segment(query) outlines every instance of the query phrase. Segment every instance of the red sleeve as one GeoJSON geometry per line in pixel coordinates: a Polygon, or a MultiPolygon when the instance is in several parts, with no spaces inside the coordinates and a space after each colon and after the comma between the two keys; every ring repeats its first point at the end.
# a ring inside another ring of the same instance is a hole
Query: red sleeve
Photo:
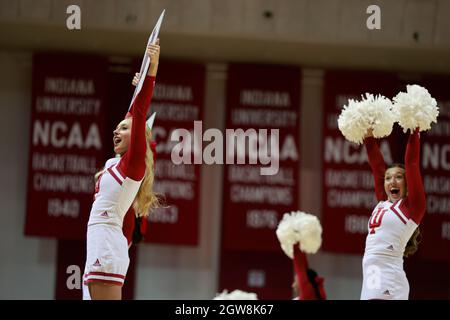
{"type": "Polygon", "coordinates": [[[297,278],[299,289],[299,300],[317,300],[317,297],[314,288],[310,282],[307,274],[308,264],[306,254],[299,249],[298,245],[294,245],[294,266],[297,278]]]}
{"type": "Polygon", "coordinates": [[[148,226],[148,221],[146,217],[142,217],[140,229],[140,231],[142,235],[146,235],[148,226]]]}
{"type": "Polygon", "coordinates": [[[123,233],[127,240],[129,246],[132,242],[132,238],[133,232],[135,228],[135,213],[133,207],[131,206],[125,215],[123,222],[123,228],[122,226],[123,233]]]}
{"type": "Polygon", "coordinates": [[[133,120],[132,124],[130,142],[128,149],[122,158],[119,165],[119,170],[125,174],[125,176],[137,181],[141,180],[144,176],[145,172],[146,136],[145,135],[146,117],[150,104],[154,86],[155,77],[146,76],[142,89],[135,100],[130,111],[133,120]]]}
{"type": "Polygon", "coordinates": [[[366,148],[367,153],[370,166],[372,170],[373,177],[374,177],[376,197],[378,201],[383,201],[387,199],[387,196],[384,189],[384,178],[386,167],[383,157],[379,149],[378,145],[374,137],[369,137],[364,140],[364,144],[366,148]]]}
{"type": "Polygon", "coordinates": [[[425,213],[426,207],[426,202],[425,193],[420,172],[420,142],[418,128],[409,137],[405,155],[406,178],[408,195],[406,200],[410,217],[415,222],[419,224],[425,213]]]}

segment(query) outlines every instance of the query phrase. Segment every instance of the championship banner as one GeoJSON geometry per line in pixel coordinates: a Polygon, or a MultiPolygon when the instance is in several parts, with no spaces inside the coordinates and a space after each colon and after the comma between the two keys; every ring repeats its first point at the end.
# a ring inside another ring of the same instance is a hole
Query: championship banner
{"type": "MultiPolygon", "coordinates": [[[[325,73],[324,96],[322,159],[323,163],[322,194],[322,212],[323,242],[322,249],[326,251],[348,253],[363,254],[367,232],[368,220],[377,202],[375,195],[374,182],[364,145],[357,145],[346,140],[338,128],[337,120],[343,106],[347,104],[350,98],[360,100],[363,93],[381,94],[391,99],[401,90],[397,77],[393,74],[370,72],[356,72],[330,71],[325,73]]],[[[407,135],[402,136],[400,128],[396,125],[393,132],[388,139],[379,139],[380,149],[387,164],[391,164],[397,162],[404,163],[404,153],[407,135]]]]}
{"type": "Polygon", "coordinates": [[[103,164],[103,147],[102,143],[107,64],[106,59],[99,57],[62,54],[36,54],[33,58],[33,79],[27,195],[27,203],[25,229],[25,235],[55,237],[69,239],[84,239],[86,235],[86,226],[93,199],[94,183],[94,175],[103,164]]]}
{"type": "Polygon", "coordinates": [[[427,207],[425,215],[420,226],[423,237],[418,253],[422,258],[430,260],[450,261],[450,143],[450,76],[424,76],[414,82],[408,81],[408,84],[416,83],[423,86],[428,90],[432,97],[436,99],[439,112],[437,123],[432,123],[430,131],[421,133],[421,168],[422,178],[426,194],[427,207]]]}
{"type": "Polygon", "coordinates": [[[149,223],[145,237],[145,242],[184,245],[198,245],[200,198],[200,165],[194,165],[194,153],[202,153],[200,149],[194,146],[191,158],[191,163],[174,164],[171,157],[172,150],[179,141],[171,141],[171,134],[178,129],[187,129],[193,136],[194,121],[201,121],[203,117],[203,110],[205,91],[205,69],[203,65],[190,63],[166,61],[160,61],[150,112],[156,112],[156,117],[152,131],[152,137],[157,143],[156,149],[157,153],[155,183],[155,191],[164,196],[165,207],[157,209],[150,213],[148,219],[149,223]]]}
{"type": "Polygon", "coordinates": [[[299,202],[300,116],[300,69],[291,67],[230,64],[228,71],[226,112],[226,140],[224,147],[226,154],[226,163],[224,173],[223,206],[223,250],[238,250],[279,252],[280,248],[275,232],[278,223],[284,213],[299,210],[299,202]]]}
{"type": "Polygon", "coordinates": [[[226,289],[231,292],[237,289],[243,291],[256,293],[259,300],[274,300],[276,299],[289,300],[293,298],[293,292],[292,285],[294,281],[294,277],[292,260],[287,257],[283,252],[278,253],[262,252],[250,252],[228,251],[226,250],[221,252],[221,266],[222,272],[220,273],[219,286],[219,293],[226,289]]]}

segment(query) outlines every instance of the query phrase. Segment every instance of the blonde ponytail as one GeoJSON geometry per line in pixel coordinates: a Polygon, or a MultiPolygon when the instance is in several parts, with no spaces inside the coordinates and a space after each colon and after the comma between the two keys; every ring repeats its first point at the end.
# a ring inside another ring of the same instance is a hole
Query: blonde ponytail
{"type": "Polygon", "coordinates": [[[133,203],[133,207],[135,211],[137,217],[147,217],[151,210],[155,209],[161,206],[161,204],[158,195],[153,192],[154,178],[154,168],[153,153],[150,146],[151,132],[150,130],[146,128],[146,155],[145,159],[146,167],[145,175],[141,185],[135,199],[133,203]]]}

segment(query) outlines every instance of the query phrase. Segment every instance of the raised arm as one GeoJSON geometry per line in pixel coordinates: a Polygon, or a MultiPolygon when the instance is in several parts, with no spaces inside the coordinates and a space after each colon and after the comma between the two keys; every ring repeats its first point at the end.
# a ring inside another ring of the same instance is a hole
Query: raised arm
{"type": "MultiPolygon", "coordinates": [[[[147,54],[149,55],[150,59],[151,62],[147,73],[147,77],[151,77],[155,78],[156,76],[159,64],[159,40],[158,38],[156,45],[150,45],[147,49],[147,54]]],[[[138,83],[141,75],[139,73],[135,73],[135,75],[131,83],[136,87],[138,83]]],[[[130,117],[133,116],[135,103],[133,103],[133,104],[126,116],[126,117],[130,117]]],[[[144,79],[144,86],[145,84],[145,80],[146,82],[148,78],[144,79]]],[[[142,88],[141,93],[143,89],[144,91],[144,88],[142,88]]]]}
{"type": "Polygon", "coordinates": [[[416,129],[409,137],[405,155],[405,163],[407,187],[408,192],[407,199],[407,204],[411,219],[418,224],[419,224],[425,213],[426,207],[426,202],[425,193],[420,172],[420,138],[418,129],[416,129]]]}
{"type": "Polygon", "coordinates": [[[130,143],[127,151],[124,155],[120,164],[120,168],[126,176],[136,181],[140,180],[144,177],[145,171],[146,135],[145,137],[146,116],[149,109],[154,87],[155,78],[157,71],[159,59],[159,45],[150,45],[148,53],[150,55],[151,61],[150,67],[142,88],[135,100],[130,111],[132,117],[132,121],[130,143]]]}
{"type": "Polygon", "coordinates": [[[294,245],[294,267],[297,279],[297,283],[299,288],[299,300],[317,300],[317,296],[314,288],[312,284],[310,283],[307,272],[308,268],[308,264],[306,254],[299,249],[298,245],[294,245]]]}
{"type": "Polygon", "coordinates": [[[387,199],[387,196],[384,189],[384,178],[386,167],[383,157],[380,151],[377,143],[374,137],[370,135],[364,139],[364,143],[367,153],[369,162],[372,172],[374,178],[375,188],[376,197],[378,201],[383,201],[387,199]]]}

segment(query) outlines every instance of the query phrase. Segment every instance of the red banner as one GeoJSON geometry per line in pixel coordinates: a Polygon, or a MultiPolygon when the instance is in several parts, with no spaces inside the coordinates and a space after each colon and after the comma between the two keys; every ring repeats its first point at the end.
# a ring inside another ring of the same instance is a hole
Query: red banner
{"type": "MultiPolygon", "coordinates": [[[[322,151],[323,167],[322,212],[323,242],[322,249],[327,251],[362,254],[364,250],[368,219],[376,203],[373,178],[367,159],[366,151],[363,145],[359,146],[346,140],[339,130],[337,124],[337,120],[343,105],[347,104],[349,98],[360,99],[362,94],[366,93],[381,94],[391,99],[399,90],[397,78],[394,74],[359,72],[346,72],[335,71],[326,73],[325,78],[323,125],[323,144],[322,151]]],[[[380,148],[384,156],[386,163],[403,162],[404,149],[401,139],[398,126],[388,139],[381,139],[380,148]]]]}
{"type": "Polygon", "coordinates": [[[299,209],[299,185],[300,99],[300,69],[288,67],[242,65],[234,64],[229,66],[227,88],[226,117],[227,145],[226,150],[227,162],[224,173],[223,224],[223,248],[230,250],[250,250],[280,252],[280,246],[275,233],[278,223],[284,213],[299,209]],[[263,161],[262,155],[265,151],[272,159],[263,161]],[[236,140],[235,148],[229,143],[236,140]],[[240,132],[244,138],[239,142],[240,132]],[[234,139],[232,133],[239,138],[234,139]]]}
{"type": "Polygon", "coordinates": [[[33,81],[29,163],[25,235],[49,236],[68,239],[84,239],[86,232],[86,225],[92,202],[94,184],[93,175],[103,164],[103,146],[102,142],[104,103],[107,64],[104,58],[88,56],[53,54],[36,54],[33,60],[33,81]]]}
{"type": "Polygon", "coordinates": [[[174,130],[183,128],[192,132],[194,127],[194,121],[202,120],[205,91],[205,70],[203,65],[165,61],[161,61],[159,67],[155,90],[152,100],[151,112],[156,112],[156,119],[152,132],[157,144],[157,154],[155,184],[155,191],[164,195],[167,208],[156,209],[148,218],[149,224],[145,238],[145,242],[158,243],[192,245],[198,245],[200,186],[200,166],[192,164],[174,164],[171,158],[172,149],[177,142],[171,142],[171,135],[174,130]]]}
{"type": "Polygon", "coordinates": [[[450,76],[424,76],[414,82],[408,82],[409,84],[416,83],[424,86],[437,101],[439,109],[439,116],[437,122],[431,125],[431,130],[421,134],[421,169],[427,202],[427,210],[421,224],[421,228],[423,235],[423,239],[418,252],[423,259],[443,260],[450,261],[450,90],[450,76]]]}
{"type": "Polygon", "coordinates": [[[221,258],[221,268],[226,271],[220,273],[219,293],[225,289],[229,292],[237,289],[243,291],[256,293],[259,299],[277,299],[288,300],[293,298],[292,285],[294,278],[292,260],[282,253],[244,252],[240,252],[222,251],[221,258]]]}
{"type": "Polygon", "coordinates": [[[409,300],[416,300],[433,299],[436,300],[446,300],[450,299],[450,290],[449,292],[450,284],[450,262],[425,260],[421,255],[424,243],[424,241],[419,247],[419,251],[411,257],[405,259],[404,269],[409,281],[410,289],[409,300]]]}

